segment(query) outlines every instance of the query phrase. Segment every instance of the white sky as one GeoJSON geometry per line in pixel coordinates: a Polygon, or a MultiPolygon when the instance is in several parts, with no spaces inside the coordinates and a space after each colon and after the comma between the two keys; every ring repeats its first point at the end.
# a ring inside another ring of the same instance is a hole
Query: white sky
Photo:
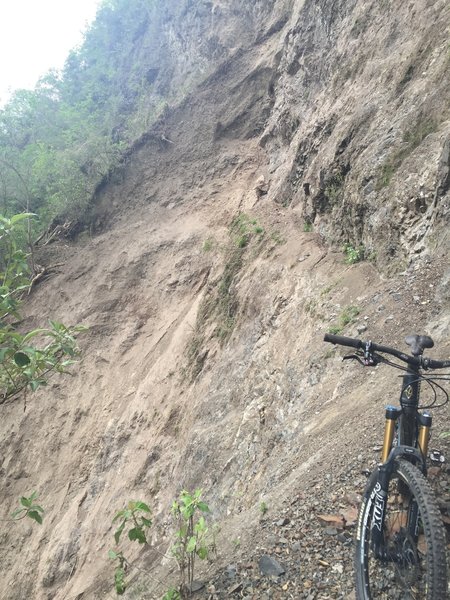
{"type": "Polygon", "coordinates": [[[20,88],[32,89],[39,78],[51,68],[61,68],[70,50],[82,41],[82,33],[93,19],[101,0],[0,0],[0,106],[6,102],[12,90],[20,88]]]}

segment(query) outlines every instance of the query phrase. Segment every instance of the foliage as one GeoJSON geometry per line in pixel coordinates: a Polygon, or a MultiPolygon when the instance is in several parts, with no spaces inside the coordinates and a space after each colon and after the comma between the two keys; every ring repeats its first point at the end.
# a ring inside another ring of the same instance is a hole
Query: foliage
{"type": "MultiPolygon", "coordinates": [[[[117,512],[112,521],[113,524],[117,523],[119,524],[114,534],[114,540],[118,546],[122,534],[128,526],[128,539],[131,541],[136,541],[140,544],[147,544],[147,540],[145,530],[151,526],[152,522],[149,517],[151,510],[147,504],[141,501],[129,501],[125,508],[117,512]]],[[[114,574],[114,583],[117,594],[121,595],[126,591],[127,585],[125,574],[128,562],[122,551],[109,550],[108,554],[109,558],[117,563],[114,574]]]]}
{"type": "Polygon", "coordinates": [[[259,509],[262,515],[264,516],[268,511],[268,507],[266,502],[265,501],[261,501],[259,507],[259,509]]]}
{"type": "Polygon", "coordinates": [[[303,226],[303,231],[308,233],[313,231],[313,226],[311,222],[305,222],[303,226]]]}
{"type": "Polygon", "coordinates": [[[212,250],[214,244],[214,240],[212,238],[208,238],[204,241],[203,246],[203,250],[204,252],[208,252],[212,250]]]}
{"type": "Polygon", "coordinates": [[[178,523],[177,540],[172,549],[174,555],[180,568],[181,584],[180,588],[182,597],[185,597],[189,595],[194,578],[195,561],[197,557],[203,561],[208,555],[208,528],[206,524],[205,515],[210,512],[208,505],[201,499],[202,491],[198,489],[191,493],[186,491],[182,491],[178,499],[173,502],[172,509],[172,513],[178,523]]]}
{"type": "Polygon", "coordinates": [[[0,327],[7,316],[11,315],[18,319],[18,313],[19,299],[22,292],[28,288],[29,282],[27,257],[20,244],[20,232],[19,228],[23,221],[31,216],[29,213],[21,213],[13,216],[9,219],[0,215],[0,327]]]}
{"type": "Polygon", "coordinates": [[[127,585],[125,578],[125,574],[126,568],[128,563],[122,552],[116,552],[112,550],[109,550],[108,555],[111,560],[117,561],[117,565],[115,569],[114,576],[114,583],[116,592],[119,596],[125,593],[127,585]]]}
{"type": "Polygon", "coordinates": [[[43,515],[44,509],[39,505],[34,503],[38,496],[37,492],[33,492],[28,498],[24,496],[20,498],[20,504],[22,505],[11,514],[13,520],[20,520],[24,518],[28,517],[40,524],[42,524],[43,515]]]}
{"type": "Polygon", "coordinates": [[[161,600],[181,600],[181,596],[179,592],[179,591],[174,588],[170,588],[164,595],[161,600]]]}
{"type": "Polygon", "coordinates": [[[265,234],[264,230],[258,223],[256,219],[250,217],[244,213],[240,213],[235,217],[233,219],[230,228],[230,234],[238,248],[245,248],[248,244],[253,236],[257,236],[258,240],[261,240],[265,234]]]}
{"type": "Polygon", "coordinates": [[[365,259],[365,250],[364,246],[355,247],[349,243],[345,243],[343,250],[346,257],[345,262],[348,264],[354,264],[361,261],[365,259]]]}
{"type": "Polygon", "coordinates": [[[0,405],[29,387],[33,392],[39,387],[46,384],[50,373],[65,373],[79,353],[75,336],[86,328],[79,326],[69,327],[55,321],[50,321],[50,327],[36,329],[27,333],[19,333],[13,319],[20,320],[19,310],[22,295],[29,286],[29,270],[26,253],[19,246],[20,228],[30,216],[27,212],[7,218],[0,215],[0,392],[0,405]]]}
{"type": "Polygon", "coordinates": [[[8,216],[25,210],[38,214],[41,219],[32,223],[35,229],[45,230],[55,217],[62,215],[63,220],[86,219],[92,197],[98,185],[110,176],[113,169],[120,164],[130,145],[149,128],[166,108],[165,98],[155,85],[153,75],[155,58],[151,52],[139,52],[140,44],[144,45],[146,37],[150,39],[156,25],[163,16],[156,6],[161,0],[109,0],[102,3],[93,22],[87,30],[82,44],[70,52],[62,72],[51,71],[40,80],[34,90],[19,90],[14,93],[7,105],[0,109],[0,212],[8,216]]]}
{"type": "Polygon", "coordinates": [[[355,321],[357,316],[360,314],[360,310],[357,306],[349,305],[343,309],[339,317],[339,324],[333,326],[329,328],[329,333],[336,335],[340,334],[347,325],[351,324],[355,321]]]}
{"type": "Polygon", "coordinates": [[[145,532],[145,528],[149,528],[152,523],[151,519],[143,515],[148,515],[152,512],[146,503],[139,501],[129,501],[126,508],[118,512],[113,519],[112,523],[120,522],[114,536],[116,544],[119,544],[120,538],[127,525],[131,524],[132,526],[128,532],[128,537],[130,541],[138,541],[138,543],[143,544],[147,543],[145,532]]]}

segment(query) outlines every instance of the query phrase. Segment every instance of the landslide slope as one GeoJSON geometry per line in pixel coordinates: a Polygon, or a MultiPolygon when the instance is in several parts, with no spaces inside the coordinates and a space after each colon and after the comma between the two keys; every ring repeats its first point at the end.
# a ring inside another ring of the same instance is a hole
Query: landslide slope
{"type": "MultiPolygon", "coordinates": [[[[0,596],[10,599],[97,599],[111,594],[111,566],[106,553],[113,543],[111,518],[130,498],[148,501],[155,514],[151,549],[130,551],[137,568],[131,573],[130,598],[159,597],[163,588],[147,576],[143,590],[138,568],[158,575],[166,587],[177,580],[171,562],[161,558],[173,538],[167,515],[171,501],[181,488],[201,488],[221,529],[219,566],[228,562],[233,539],[254,540],[261,536],[258,506],[263,499],[273,509],[309,488],[331,464],[343,469],[350,453],[357,455],[381,426],[383,404],[397,378],[387,371],[366,372],[346,365],[321,342],[330,326],[340,326],[343,332],[401,346],[403,336],[415,330],[435,337],[437,358],[449,355],[448,220],[449,209],[448,8],[445,2],[309,2],[255,3],[250,14],[233,1],[233,20],[220,3],[191,2],[199,29],[172,60],[182,62],[201,35],[226,28],[227,51],[185,100],[169,109],[133,149],[122,166],[98,191],[92,205],[95,233],[47,246],[43,257],[49,262],[64,262],[61,272],[36,288],[31,295],[24,327],[43,322],[48,314],[64,322],[88,324],[89,330],[80,340],[84,356],[69,378],[53,379],[48,388],[29,397],[25,413],[21,401],[2,406],[0,453],[2,478],[1,503],[8,514],[20,494],[37,489],[47,513],[42,527],[2,527],[0,596]],[[372,260],[349,266],[340,250],[343,241],[363,250],[372,260]],[[251,19],[252,36],[240,38],[240,30],[251,19]]],[[[175,32],[183,29],[182,15],[171,24],[175,32]]]]}

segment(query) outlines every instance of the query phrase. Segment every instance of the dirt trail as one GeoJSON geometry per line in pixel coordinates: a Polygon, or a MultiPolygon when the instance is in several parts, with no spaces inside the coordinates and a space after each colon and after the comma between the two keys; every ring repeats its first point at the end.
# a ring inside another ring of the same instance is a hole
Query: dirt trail
{"type": "MultiPolygon", "coordinates": [[[[177,580],[171,563],[160,558],[170,545],[171,531],[167,516],[171,501],[182,488],[201,488],[220,527],[219,560],[211,569],[225,569],[237,552],[234,540],[240,539],[242,562],[256,540],[263,547],[267,528],[260,523],[260,502],[267,502],[271,514],[282,515],[289,503],[318,493],[321,508],[326,509],[326,490],[327,474],[358,467],[381,432],[382,406],[397,397],[397,375],[384,369],[364,370],[341,363],[341,353],[326,346],[321,340],[330,327],[341,327],[343,333],[403,347],[403,336],[414,331],[434,336],[436,344],[431,356],[450,356],[448,240],[445,236],[448,189],[432,207],[428,197],[445,168],[438,162],[448,125],[431,134],[434,146],[423,183],[425,212],[401,213],[401,234],[396,229],[399,206],[413,199],[398,196],[394,208],[382,199],[366,220],[379,232],[385,222],[387,240],[379,247],[385,257],[390,243],[395,249],[393,264],[379,270],[371,261],[347,265],[340,245],[334,250],[323,238],[335,220],[336,228],[359,213],[339,188],[333,196],[329,180],[314,179],[334,205],[319,213],[311,230],[301,177],[308,169],[301,156],[314,157],[311,175],[322,155],[325,173],[334,167],[323,148],[335,148],[353,113],[347,111],[329,142],[326,122],[318,123],[313,96],[302,115],[304,131],[316,124],[315,134],[294,142],[288,127],[292,114],[282,113],[282,98],[291,107],[295,89],[285,83],[297,74],[291,64],[300,60],[293,21],[309,3],[296,3],[296,11],[244,51],[237,52],[178,107],[173,107],[137,146],[120,174],[99,192],[95,207],[94,232],[74,242],[61,241],[46,248],[48,262],[64,262],[61,272],[33,289],[24,326],[42,323],[47,315],[68,324],[83,323],[90,328],[80,339],[82,359],[70,378],[54,378],[48,387],[29,398],[26,413],[20,401],[2,406],[0,446],[1,502],[4,513],[12,512],[20,495],[38,489],[46,514],[42,529],[23,523],[0,532],[0,597],[10,600],[95,600],[112,595],[112,569],[106,553],[113,545],[111,518],[130,499],[149,501],[155,516],[150,550],[131,549],[129,558],[136,561],[127,598],[156,598],[162,589],[153,577],[168,584],[177,580]],[[430,222],[436,220],[434,231],[409,243],[402,272],[398,273],[401,235],[430,222]],[[286,63],[280,76],[281,53],[286,63]]],[[[423,147],[414,159],[415,174],[406,187],[417,192],[423,147]]],[[[315,588],[312,582],[308,598],[339,598],[332,589],[315,588]]],[[[361,139],[355,134],[341,153],[361,153],[361,139]]],[[[442,424],[448,423],[448,406],[437,415],[442,424]]],[[[439,75],[441,53],[436,51],[434,77],[439,75]]],[[[305,61],[297,77],[308,75],[305,61]]],[[[348,101],[353,89],[342,86],[348,101]]],[[[336,123],[334,109],[328,123],[336,123]]],[[[344,24],[350,29],[350,14],[344,24]]]]}

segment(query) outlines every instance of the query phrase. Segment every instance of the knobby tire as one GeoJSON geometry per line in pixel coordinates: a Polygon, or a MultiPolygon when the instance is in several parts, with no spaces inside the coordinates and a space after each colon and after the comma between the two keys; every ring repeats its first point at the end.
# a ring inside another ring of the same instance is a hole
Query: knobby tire
{"type": "Polygon", "coordinates": [[[390,479],[383,530],[385,554],[383,559],[377,558],[371,548],[372,518],[374,512],[378,469],[373,472],[366,487],[359,515],[355,554],[356,600],[443,600],[448,598],[445,532],[435,498],[428,482],[418,468],[404,460],[397,460],[390,479]],[[410,517],[415,510],[416,517],[410,517]],[[417,517],[416,505],[419,512],[417,517]]]}

